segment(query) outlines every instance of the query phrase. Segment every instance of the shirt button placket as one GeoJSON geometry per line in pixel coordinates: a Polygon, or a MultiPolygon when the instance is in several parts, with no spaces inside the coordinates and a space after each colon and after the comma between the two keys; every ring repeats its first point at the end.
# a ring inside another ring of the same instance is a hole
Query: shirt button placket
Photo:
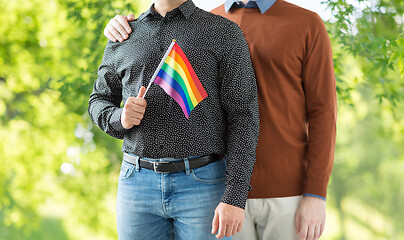
{"type": "Polygon", "coordinates": [[[167,19],[168,21],[167,17],[165,17],[161,19],[160,27],[158,35],[158,43],[160,48],[160,52],[163,53],[165,51],[166,47],[164,46],[165,40],[164,38],[166,34],[166,31],[167,19]]]}

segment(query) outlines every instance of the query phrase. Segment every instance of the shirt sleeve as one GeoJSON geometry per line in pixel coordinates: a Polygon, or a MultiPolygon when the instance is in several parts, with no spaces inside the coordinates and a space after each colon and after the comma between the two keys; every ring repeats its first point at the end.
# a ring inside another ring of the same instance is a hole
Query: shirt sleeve
{"type": "Polygon", "coordinates": [[[221,201],[244,209],[248,193],[251,189],[250,182],[252,172],[255,161],[255,150],[257,145],[259,130],[259,117],[256,82],[254,71],[252,65],[247,43],[240,29],[235,23],[231,23],[224,31],[224,46],[222,60],[220,63],[221,79],[221,103],[224,108],[226,114],[228,125],[227,154],[226,153],[228,170],[226,176],[226,189],[221,201]]]}
{"type": "Polygon", "coordinates": [[[308,32],[306,38],[306,53],[303,65],[303,82],[306,99],[306,107],[308,122],[308,162],[304,187],[303,193],[317,195],[326,198],[327,188],[334,160],[337,112],[336,85],[332,53],[330,40],[324,24],[321,18],[316,13],[310,23],[308,32]]]}
{"type": "Polygon", "coordinates": [[[103,59],[98,71],[98,77],[95,82],[92,93],[90,96],[88,110],[90,116],[95,125],[112,137],[119,139],[122,139],[127,131],[122,125],[120,120],[122,111],[120,107],[122,100],[122,83],[117,73],[115,62],[117,57],[115,53],[117,45],[109,41],[105,49],[103,59]]]}

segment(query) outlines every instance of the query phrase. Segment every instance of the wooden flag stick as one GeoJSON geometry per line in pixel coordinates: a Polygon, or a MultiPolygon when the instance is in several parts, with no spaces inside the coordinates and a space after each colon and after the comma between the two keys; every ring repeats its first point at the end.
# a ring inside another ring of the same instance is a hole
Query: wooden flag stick
{"type": "Polygon", "coordinates": [[[174,38],[171,44],[165,54],[160,63],[158,67],[154,73],[146,89],[145,93],[144,93],[142,98],[144,98],[149,89],[157,76],[157,75],[162,67],[166,59],[174,46],[174,45],[176,41],[174,38]]]}

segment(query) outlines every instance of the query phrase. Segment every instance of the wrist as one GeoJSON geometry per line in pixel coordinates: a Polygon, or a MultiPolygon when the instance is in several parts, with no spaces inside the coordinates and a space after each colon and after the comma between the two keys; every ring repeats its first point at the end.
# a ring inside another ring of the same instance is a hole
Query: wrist
{"type": "Polygon", "coordinates": [[[303,197],[310,197],[320,199],[326,201],[326,198],[319,195],[307,193],[305,193],[304,192],[303,197]]]}
{"type": "Polygon", "coordinates": [[[115,110],[110,119],[110,123],[112,127],[115,131],[125,131],[128,129],[124,128],[122,120],[122,115],[123,109],[121,108],[119,108],[115,110]]]}

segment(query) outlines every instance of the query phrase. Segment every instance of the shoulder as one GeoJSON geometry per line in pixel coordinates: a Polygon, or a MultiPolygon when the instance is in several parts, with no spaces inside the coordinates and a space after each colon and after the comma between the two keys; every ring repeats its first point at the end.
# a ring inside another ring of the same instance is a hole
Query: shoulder
{"type": "Polygon", "coordinates": [[[142,21],[146,15],[146,13],[141,13],[143,14],[140,14],[138,18],[137,18],[133,21],[128,22],[130,27],[132,28],[132,32],[133,34],[133,30],[137,27],[142,23],[142,21]]]}
{"type": "Polygon", "coordinates": [[[321,18],[317,13],[299,6],[293,4],[283,0],[277,0],[280,2],[277,6],[276,11],[271,12],[271,14],[276,16],[289,26],[289,28],[293,29],[301,34],[308,33],[313,32],[311,33],[320,32],[326,32],[325,24],[321,18]]]}
{"type": "Polygon", "coordinates": [[[198,8],[196,14],[199,19],[205,22],[206,21],[210,22],[213,25],[211,26],[220,27],[231,27],[233,28],[238,25],[236,24],[230,20],[222,16],[216,14],[212,12],[208,12],[204,10],[198,8]]]}
{"type": "Polygon", "coordinates": [[[211,13],[222,16],[226,14],[224,6],[224,4],[220,5],[219,7],[217,7],[210,11],[211,13]]]}
{"type": "Polygon", "coordinates": [[[195,25],[202,25],[205,31],[209,32],[215,35],[220,36],[220,38],[224,39],[228,38],[243,37],[242,31],[237,24],[230,20],[224,17],[203,10],[198,8],[196,13],[194,17],[195,25]]]}
{"type": "Polygon", "coordinates": [[[293,19],[302,23],[309,23],[319,25],[323,25],[323,21],[319,15],[315,12],[285,1],[281,0],[278,7],[280,14],[284,14],[293,19]]]}

